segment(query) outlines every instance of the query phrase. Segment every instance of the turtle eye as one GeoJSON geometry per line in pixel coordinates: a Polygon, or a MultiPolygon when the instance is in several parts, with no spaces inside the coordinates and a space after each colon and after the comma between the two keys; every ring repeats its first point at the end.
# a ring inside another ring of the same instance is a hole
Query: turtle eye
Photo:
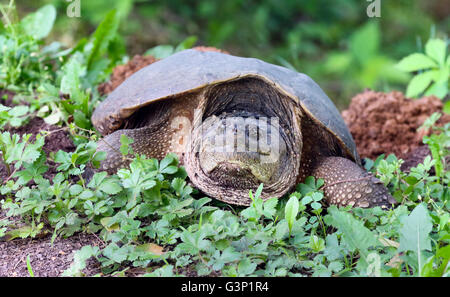
{"type": "Polygon", "coordinates": [[[116,128],[120,125],[120,121],[115,117],[111,116],[110,119],[110,125],[112,128],[116,128]]]}

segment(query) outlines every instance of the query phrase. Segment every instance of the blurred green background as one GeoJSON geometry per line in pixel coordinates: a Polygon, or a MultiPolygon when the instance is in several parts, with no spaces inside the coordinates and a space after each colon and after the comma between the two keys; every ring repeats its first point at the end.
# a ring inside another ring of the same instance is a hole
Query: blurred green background
{"type": "Polygon", "coordinates": [[[197,36],[197,45],[214,46],[228,51],[235,55],[254,57],[295,69],[312,77],[336,103],[340,109],[345,108],[353,95],[367,88],[385,91],[396,89],[403,91],[409,78],[406,74],[392,68],[396,61],[413,52],[420,51],[429,37],[446,37],[450,24],[449,12],[450,2],[445,0],[411,0],[381,1],[381,18],[369,18],[366,13],[367,6],[371,3],[364,0],[318,0],[312,1],[290,0],[157,0],[153,1],[135,0],[81,0],[81,18],[71,18],[66,15],[66,9],[70,3],[64,0],[16,0],[20,18],[49,2],[58,8],[58,15],[54,29],[48,40],[57,40],[69,47],[75,45],[78,40],[92,33],[109,10],[116,8],[121,15],[120,34],[116,39],[126,55],[142,54],[149,48],[162,44],[178,44],[189,36],[197,36]]]}

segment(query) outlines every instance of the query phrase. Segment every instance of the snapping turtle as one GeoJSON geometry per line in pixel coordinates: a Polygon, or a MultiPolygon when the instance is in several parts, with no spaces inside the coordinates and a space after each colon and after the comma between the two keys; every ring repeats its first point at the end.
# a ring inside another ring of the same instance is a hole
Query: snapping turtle
{"type": "Polygon", "coordinates": [[[252,58],[244,58],[216,52],[202,52],[194,50],[185,50],[145,67],[131,76],[112,92],[96,109],[92,117],[93,125],[105,136],[99,144],[98,150],[107,152],[107,159],[101,163],[101,169],[111,172],[126,164],[118,150],[122,133],[135,140],[132,146],[134,152],[161,159],[169,152],[175,152],[186,169],[191,182],[203,192],[219,200],[238,205],[248,205],[252,202],[248,195],[250,189],[256,189],[260,183],[264,184],[262,199],[282,196],[309,175],[324,179],[324,193],[329,203],[365,207],[381,206],[385,208],[396,202],[380,181],[362,169],[353,139],[338,111],[331,101],[316,83],[306,75],[252,58]]]}

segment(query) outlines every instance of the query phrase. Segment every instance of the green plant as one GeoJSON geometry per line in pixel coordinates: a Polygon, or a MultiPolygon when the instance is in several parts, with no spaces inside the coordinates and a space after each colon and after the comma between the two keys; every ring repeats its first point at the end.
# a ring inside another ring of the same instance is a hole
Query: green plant
{"type": "Polygon", "coordinates": [[[27,255],[26,261],[27,269],[29,273],[30,277],[34,277],[34,273],[32,269],[30,258],[30,255],[27,255]]]}
{"type": "MultiPolygon", "coordinates": [[[[416,97],[422,94],[427,96],[434,95],[442,99],[448,94],[448,87],[450,72],[450,57],[446,53],[448,42],[444,40],[435,38],[430,38],[425,45],[425,54],[421,53],[414,53],[407,56],[400,61],[396,66],[399,69],[406,72],[416,73],[409,83],[406,92],[406,96],[411,97],[416,97]]],[[[450,104],[447,102],[445,107],[447,112],[450,110],[450,104]]]]}
{"type": "Polygon", "coordinates": [[[92,125],[89,119],[95,106],[100,98],[96,88],[99,83],[106,79],[114,66],[121,60],[123,53],[122,48],[117,45],[117,31],[120,19],[119,15],[115,10],[111,10],[105,17],[96,30],[89,39],[84,38],[69,52],[67,60],[62,64],[56,81],[60,84],[56,86],[49,82],[44,84],[38,89],[42,102],[46,104],[40,111],[39,115],[45,119],[47,123],[55,124],[63,120],[67,123],[69,118],[73,118],[75,125],[83,129],[91,129],[92,125]]]}
{"type": "Polygon", "coordinates": [[[14,127],[19,127],[26,123],[30,116],[30,107],[25,105],[21,105],[15,106],[12,108],[0,104],[0,128],[2,128],[6,125],[8,125],[14,127]]]}
{"type": "Polygon", "coordinates": [[[381,52],[381,34],[379,24],[371,20],[359,28],[350,36],[347,43],[349,48],[345,51],[339,51],[331,52],[327,57],[323,66],[324,73],[343,75],[349,80],[353,81],[361,88],[367,87],[372,88],[383,86],[380,83],[388,84],[386,83],[400,83],[406,81],[407,76],[394,68],[394,61],[381,52]]]}
{"type": "Polygon", "coordinates": [[[32,134],[25,134],[21,137],[16,134],[12,135],[8,132],[4,132],[0,134],[0,145],[1,159],[6,168],[8,179],[13,175],[23,166],[27,167],[27,164],[31,164],[37,160],[41,154],[40,150],[44,144],[44,140],[39,134],[36,138],[36,143],[29,143],[29,140],[32,134]],[[14,165],[14,171],[12,171],[11,165],[14,165]]]}
{"type": "Polygon", "coordinates": [[[0,4],[0,11],[3,17],[4,23],[4,33],[0,35],[0,47],[1,51],[0,60],[0,87],[16,91],[32,90],[46,80],[52,78],[52,61],[59,47],[57,43],[41,50],[42,41],[50,32],[56,17],[56,9],[51,5],[46,5],[35,12],[28,15],[19,22],[15,8],[14,1],[10,0],[8,5],[0,4]]]}
{"type": "Polygon", "coordinates": [[[175,53],[183,50],[192,48],[195,44],[197,41],[197,37],[195,36],[192,36],[188,37],[180,43],[175,47],[171,45],[159,45],[155,47],[148,49],[145,53],[145,55],[150,55],[156,58],[157,59],[162,59],[167,57],[175,53]]]}

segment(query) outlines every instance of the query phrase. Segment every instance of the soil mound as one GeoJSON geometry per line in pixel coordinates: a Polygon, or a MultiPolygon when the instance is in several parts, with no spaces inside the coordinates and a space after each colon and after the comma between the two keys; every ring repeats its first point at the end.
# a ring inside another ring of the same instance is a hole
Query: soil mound
{"type": "MultiPolygon", "coordinates": [[[[416,100],[407,98],[400,92],[396,91],[385,93],[368,90],[356,95],[352,100],[348,109],[343,111],[342,115],[353,136],[356,143],[358,152],[361,158],[367,158],[374,159],[384,153],[386,156],[392,153],[399,158],[406,159],[410,158],[411,154],[419,157],[426,156],[426,149],[421,149],[420,154],[414,150],[423,145],[422,139],[424,135],[431,133],[431,131],[416,131],[433,112],[442,112],[443,105],[441,100],[433,96],[425,97],[416,100]]],[[[439,125],[450,122],[450,115],[443,115],[437,124],[439,125]]]]}
{"type": "MultiPolygon", "coordinates": [[[[149,65],[159,60],[151,56],[146,56],[136,55],[126,64],[115,67],[109,81],[99,85],[98,90],[100,94],[105,95],[111,92],[130,76],[134,73],[148,65],[149,65]]],[[[219,52],[229,54],[229,52],[213,47],[198,46],[193,48],[193,49],[204,52],[211,51],[215,52],[219,52]]]]}
{"type": "Polygon", "coordinates": [[[121,65],[115,67],[109,81],[106,82],[99,85],[98,90],[100,94],[105,95],[110,93],[126,79],[134,73],[146,66],[153,63],[157,61],[153,56],[147,56],[135,55],[127,64],[121,65]]]}

